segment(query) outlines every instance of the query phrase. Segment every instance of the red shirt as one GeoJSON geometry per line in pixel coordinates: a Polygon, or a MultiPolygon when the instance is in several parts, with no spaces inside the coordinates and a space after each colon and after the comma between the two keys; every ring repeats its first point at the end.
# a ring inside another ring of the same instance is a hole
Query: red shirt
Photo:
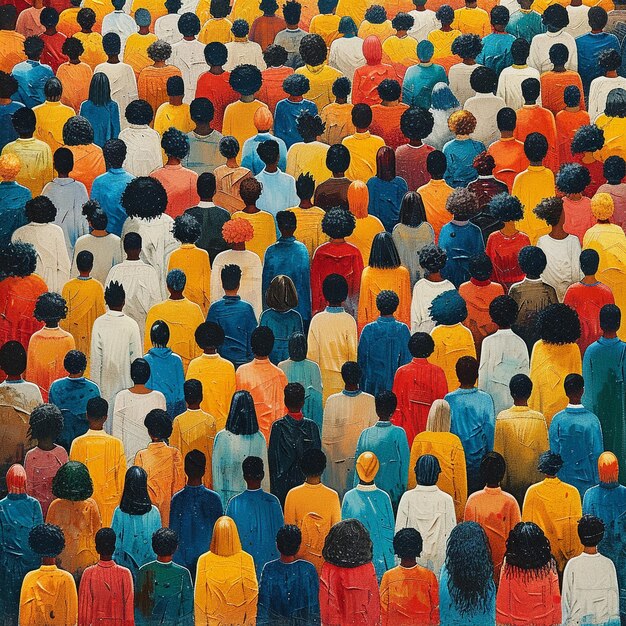
{"type": "Polygon", "coordinates": [[[437,399],[442,399],[448,392],[447,381],[443,369],[424,358],[414,358],[411,362],[399,368],[396,372],[393,385],[393,391],[397,397],[397,407],[391,421],[405,430],[410,448],[416,435],[425,430],[429,410],[433,402],[437,399]]]}
{"type": "Polygon", "coordinates": [[[577,236],[582,246],[584,236],[588,229],[596,224],[596,220],[591,211],[591,199],[584,196],[578,201],[571,200],[566,195],[563,199],[563,204],[565,213],[564,230],[568,233],[577,236]]]}
{"type": "Polygon", "coordinates": [[[590,124],[589,114],[583,110],[576,112],[572,112],[565,110],[558,112],[555,119],[557,134],[557,142],[559,163],[571,162],[573,158],[571,151],[571,143],[577,130],[582,126],[590,124]]]}
{"type": "Polygon", "coordinates": [[[262,72],[262,86],[256,96],[261,102],[265,103],[273,114],[277,103],[282,99],[289,97],[283,90],[282,86],[285,79],[295,71],[290,67],[282,66],[280,67],[270,67],[262,72]]]}
{"type": "Polygon", "coordinates": [[[370,127],[370,132],[383,138],[387,146],[395,149],[399,146],[407,143],[408,139],[404,135],[400,129],[400,120],[402,115],[409,107],[404,104],[398,104],[394,106],[384,106],[381,104],[377,104],[371,107],[373,118],[370,127]]]}
{"type": "Polygon", "coordinates": [[[548,144],[548,152],[544,165],[556,172],[558,169],[558,154],[557,145],[556,128],[554,116],[551,111],[542,107],[537,105],[529,106],[526,105],[517,111],[517,122],[514,134],[515,138],[523,143],[527,135],[533,132],[539,132],[546,137],[548,144]]]}
{"type": "Polygon", "coordinates": [[[212,127],[221,133],[225,108],[230,104],[238,100],[239,96],[231,87],[229,83],[230,72],[224,72],[220,75],[209,72],[205,72],[199,77],[196,88],[195,98],[203,97],[207,98],[211,101],[214,107],[214,118],[212,122],[212,127]]]}
{"type": "Polygon", "coordinates": [[[430,181],[431,177],[426,168],[426,160],[430,152],[434,151],[434,147],[424,144],[420,146],[412,146],[407,143],[396,148],[396,174],[405,180],[410,191],[415,191],[430,181]]]}
{"type": "Polygon", "coordinates": [[[44,43],[44,48],[41,57],[41,63],[49,65],[55,73],[61,64],[68,61],[68,57],[62,53],[62,47],[67,38],[64,34],[58,32],[53,35],[47,35],[43,32],[40,36],[44,43]]]}
{"type": "Polygon", "coordinates": [[[507,237],[500,231],[496,231],[489,236],[486,247],[486,253],[492,261],[493,267],[492,280],[499,282],[508,291],[511,285],[524,279],[525,275],[520,268],[518,261],[518,256],[519,252],[523,247],[531,245],[529,237],[522,232],[518,232],[511,237],[507,237]]]}
{"type": "Polygon", "coordinates": [[[26,350],[31,336],[43,327],[43,323],[38,321],[33,317],[34,307],[39,296],[48,291],[45,281],[35,274],[25,277],[8,277],[0,281],[0,345],[12,340],[19,341],[26,350]]]}

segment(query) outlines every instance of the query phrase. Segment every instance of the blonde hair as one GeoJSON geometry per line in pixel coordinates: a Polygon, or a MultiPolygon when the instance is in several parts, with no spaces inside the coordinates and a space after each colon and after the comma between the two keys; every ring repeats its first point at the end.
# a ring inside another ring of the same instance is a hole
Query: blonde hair
{"type": "Polygon", "coordinates": [[[437,399],[432,404],[429,411],[426,426],[426,431],[431,432],[450,432],[451,420],[450,411],[450,407],[447,401],[441,399],[437,399]]]}
{"type": "Polygon", "coordinates": [[[451,114],[448,119],[448,125],[449,129],[453,134],[462,136],[469,135],[474,132],[477,122],[476,118],[471,112],[464,110],[460,110],[451,114]]]}
{"type": "Polygon", "coordinates": [[[592,213],[597,220],[606,221],[610,219],[614,212],[614,202],[612,196],[607,193],[596,193],[591,200],[591,209],[592,213]]]}
{"type": "Polygon", "coordinates": [[[269,108],[262,106],[257,109],[254,114],[253,119],[253,123],[256,129],[260,131],[265,131],[269,130],[272,126],[274,120],[271,112],[269,108]]]}
{"type": "Polygon", "coordinates": [[[21,169],[21,160],[17,155],[9,153],[4,155],[0,156],[0,177],[4,181],[9,182],[15,180],[21,169]]]}
{"type": "Polygon", "coordinates": [[[356,180],[349,185],[347,195],[349,209],[356,219],[362,219],[368,217],[369,192],[366,184],[360,180],[356,180]]]}

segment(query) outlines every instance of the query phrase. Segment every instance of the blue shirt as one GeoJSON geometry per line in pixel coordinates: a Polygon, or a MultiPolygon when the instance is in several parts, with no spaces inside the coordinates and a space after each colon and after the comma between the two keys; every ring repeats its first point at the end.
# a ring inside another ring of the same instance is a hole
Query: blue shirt
{"type": "Polygon", "coordinates": [[[318,114],[317,106],[312,101],[304,99],[299,102],[293,102],[287,99],[283,99],[278,102],[275,109],[274,118],[274,133],[275,137],[282,139],[288,149],[295,143],[302,141],[301,137],[297,130],[296,124],[296,120],[299,114],[305,111],[314,115],[318,114]]]}
{"type": "Polygon", "coordinates": [[[367,186],[369,193],[369,201],[368,210],[369,214],[379,218],[388,232],[392,232],[393,228],[399,221],[400,209],[403,198],[408,191],[408,187],[406,181],[402,178],[397,176],[390,181],[386,181],[376,176],[371,178],[367,182],[367,186]]]}
{"type": "Polygon", "coordinates": [[[579,491],[582,499],[587,489],[598,484],[599,480],[597,462],[599,456],[604,450],[601,425],[598,417],[582,406],[569,406],[552,417],[549,429],[549,441],[551,451],[560,455],[563,460],[563,466],[558,473],[559,479],[576,487],[579,491]]]}
{"type": "Polygon", "coordinates": [[[283,172],[286,168],[287,162],[287,148],[285,142],[280,138],[268,132],[262,132],[246,140],[243,146],[241,154],[241,166],[250,169],[253,175],[257,174],[265,168],[265,164],[260,158],[257,152],[258,145],[263,142],[269,140],[273,140],[277,142],[279,146],[279,157],[278,166],[283,172]]]}
{"type": "Polygon", "coordinates": [[[442,82],[446,84],[449,82],[445,70],[442,66],[435,64],[425,66],[421,64],[410,66],[406,71],[402,85],[402,102],[409,105],[429,109],[431,105],[432,90],[437,83],[442,82]]]}
{"type": "Polygon", "coordinates": [[[606,32],[594,33],[590,32],[576,38],[576,44],[578,59],[578,72],[581,78],[586,99],[588,96],[591,82],[594,78],[604,75],[604,70],[599,67],[599,56],[603,50],[615,49],[619,54],[621,51],[619,41],[615,35],[606,32]]]}
{"type": "Polygon", "coordinates": [[[511,54],[511,47],[516,38],[512,34],[506,33],[492,33],[486,36],[482,39],[483,47],[482,51],[476,58],[477,63],[490,68],[499,75],[503,69],[512,65],[513,61],[511,54]]]}
{"type": "Polygon", "coordinates": [[[471,222],[457,222],[451,221],[443,226],[440,232],[438,245],[447,252],[447,263],[441,272],[442,276],[452,282],[457,289],[463,283],[470,279],[469,268],[469,262],[472,257],[484,253],[484,241],[480,228],[471,222]]]}
{"type": "Polygon", "coordinates": [[[97,177],[92,184],[91,195],[91,199],[97,201],[107,216],[108,220],[107,232],[121,236],[123,225],[125,221],[128,217],[125,210],[121,204],[121,197],[128,183],[136,177],[126,171],[122,168],[111,168],[105,173],[97,177]]]}
{"type": "Polygon", "coordinates": [[[159,348],[153,347],[144,357],[150,366],[150,377],[146,384],[149,389],[159,391],[166,397],[167,412],[172,419],[186,410],[183,385],[185,381],[182,359],[169,348],[159,348]]]}
{"type": "Polygon", "coordinates": [[[484,487],[480,474],[480,464],[485,454],[493,449],[495,429],[495,416],[493,400],[490,395],[476,388],[468,389],[459,388],[443,397],[450,404],[451,422],[450,432],[458,436],[461,441],[465,452],[467,471],[468,495],[484,487]]]}
{"type": "Polygon", "coordinates": [[[274,337],[274,345],[269,357],[270,361],[276,365],[280,362],[288,358],[288,345],[289,339],[293,333],[304,333],[302,317],[298,311],[291,309],[284,312],[280,312],[273,309],[266,309],[262,314],[259,323],[260,326],[267,326],[273,331],[274,337]]]}
{"type": "Polygon", "coordinates": [[[308,626],[319,626],[320,622],[319,591],[319,577],[313,564],[307,561],[299,560],[289,563],[284,563],[278,559],[266,564],[261,576],[259,587],[257,621],[257,626],[297,625],[308,626]]]}
{"type": "Polygon", "coordinates": [[[96,383],[84,377],[78,378],[71,378],[67,377],[53,381],[49,393],[49,402],[56,405],[62,412],[64,420],[62,432],[57,441],[69,452],[72,443],[75,438],[86,433],[88,429],[88,423],[86,419],[86,409],[88,401],[92,398],[100,397],[100,391],[96,383]]]}
{"type": "Polygon", "coordinates": [[[265,169],[255,176],[256,178],[263,186],[262,192],[256,204],[259,209],[270,213],[275,217],[279,211],[298,206],[300,201],[297,195],[296,190],[295,179],[291,176],[279,170],[270,174],[265,169]]]}
{"type": "MultiPolygon", "coordinates": [[[[376,486],[387,492],[391,499],[394,510],[396,510],[401,497],[406,490],[407,486],[410,452],[406,434],[403,428],[394,425],[389,421],[379,421],[362,432],[358,441],[355,455],[357,459],[363,452],[368,451],[374,453],[379,461],[380,465],[375,481],[376,486]]],[[[354,479],[354,487],[359,483],[358,476],[355,472],[354,479]]]]}
{"type": "Polygon", "coordinates": [[[223,515],[223,509],[221,500],[218,494],[202,485],[196,486],[187,485],[173,496],[171,503],[169,527],[177,532],[179,539],[179,544],[173,558],[175,562],[188,569],[195,579],[197,560],[202,554],[208,551],[211,542],[214,525],[217,519],[223,515]]]}
{"type": "Polygon", "coordinates": [[[444,177],[445,181],[451,186],[456,188],[461,187],[465,187],[471,182],[478,178],[478,174],[473,165],[474,158],[479,154],[486,150],[484,143],[470,139],[461,140],[454,139],[444,145],[443,152],[446,157],[447,167],[444,177]]]}
{"type": "Polygon", "coordinates": [[[305,388],[305,402],[302,412],[305,417],[315,422],[321,432],[323,412],[322,393],[321,372],[318,364],[307,359],[300,361],[294,361],[290,359],[279,363],[279,367],[284,371],[289,383],[298,382],[305,388]]]}
{"type": "MultiPolygon", "coordinates": [[[[262,277],[262,294],[266,293],[272,279],[281,274],[289,277],[293,282],[298,295],[298,303],[296,308],[306,325],[311,319],[310,261],[308,251],[305,245],[297,240],[293,237],[282,237],[276,242],[268,247],[265,254],[262,277]]],[[[279,360],[289,358],[285,356],[279,360]]]]}
{"type": "Polygon", "coordinates": [[[449,576],[445,564],[440,571],[439,584],[439,607],[441,624],[448,626],[485,626],[489,624],[495,624],[496,616],[496,590],[494,581],[490,579],[488,592],[484,610],[477,610],[469,613],[460,611],[449,591],[449,576]]]}
{"type": "Polygon", "coordinates": [[[10,243],[12,234],[19,228],[27,223],[25,212],[25,205],[28,200],[32,199],[32,192],[27,188],[14,181],[0,182],[0,247],[5,247],[10,243]]]}
{"type": "Polygon", "coordinates": [[[233,497],[228,503],[226,514],[234,520],[238,530],[243,550],[253,557],[258,580],[266,563],[280,557],[276,545],[276,535],[278,531],[284,524],[283,514],[279,500],[275,496],[260,489],[252,490],[247,490],[233,497]]]}
{"type": "Polygon", "coordinates": [[[13,127],[11,119],[13,113],[24,106],[21,102],[16,101],[12,101],[8,104],[4,105],[0,104],[0,153],[7,144],[18,138],[18,136],[13,127]]]}
{"type": "Polygon", "coordinates": [[[207,316],[207,321],[214,322],[221,326],[225,335],[225,342],[217,349],[220,356],[232,362],[235,367],[251,361],[254,357],[251,349],[250,340],[251,334],[257,326],[257,320],[253,308],[248,302],[241,300],[241,296],[224,296],[210,306],[207,316]]]}
{"type": "Polygon", "coordinates": [[[112,100],[105,105],[97,106],[89,100],[85,100],[81,105],[79,114],[89,120],[94,131],[94,144],[103,147],[106,141],[110,139],[116,139],[120,131],[120,116],[118,104],[112,100]]]}
{"type": "Polygon", "coordinates": [[[18,83],[18,90],[14,97],[18,101],[30,108],[42,104],[45,100],[44,86],[49,78],[54,77],[54,73],[50,67],[37,61],[26,60],[14,66],[11,73],[18,83]]]}
{"type": "Polygon", "coordinates": [[[408,349],[408,343],[411,335],[407,325],[391,317],[379,317],[378,319],[368,324],[363,328],[359,342],[357,360],[362,370],[361,388],[366,392],[376,396],[379,392],[392,389],[396,370],[411,361],[412,357],[408,349]]]}

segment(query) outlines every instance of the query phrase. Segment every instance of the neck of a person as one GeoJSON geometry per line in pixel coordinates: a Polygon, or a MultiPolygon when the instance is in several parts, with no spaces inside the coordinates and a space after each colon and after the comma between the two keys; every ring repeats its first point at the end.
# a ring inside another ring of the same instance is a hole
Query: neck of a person
{"type": "Polygon", "coordinates": [[[347,383],[345,385],[345,391],[350,392],[354,392],[359,390],[359,384],[347,383]]]}
{"type": "Polygon", "coordinates": [[[59,321],[57,320],[49,320],[45,322],[45,327],[49,329],[58,329],[59,327],[59,321]]]}
{"type": "Polygon", "coordinates": [[[321,476],[311,476],[306,478],[305,482],[310,485],[319,485],[321,482],[321,476]]]}
{"type": "Polygon", "coordinates": [[[172,555],[167,555],[169,556],[157,556],[157,561],[164,564],[171,563],[173,559],[172,555]]]}
{"type": "Polygon", "coordinates": [[[269,164],[265,166],[265,168],[266,172],[270,173],[274,173],[278,171],[278,164],[276,163],[272,164],[269,164]]]}
{"type": "Polygon", "coordinates": [[[417,565],[417,561],[416,558],[402,558],[400,561],[400,565],[402,568],[409,569],[413,568],[417,565]]]}
{"type": "Polygon", "coordinates": [[[241,102],[246,103],[250,103],[254,102],[255,98],[255,94],[251,94],[249,95],[241,95],[239,99],[241,102]]]}
{"type": "Polygon", "coordinates": [[[116,64],[120,63],[119,57],[120,56],[116,54],[114,55],[109,55],[107,61],[110,64],[116,64]]]}
{"type": "Polygon", "coordinates": [[[54,449],[55,445],[53,438],[49,437],[43,437],[39,439],[38,438],[37,447],[45,451],[50,451],[54,449]]]}
{"type": "Polygon", "coordinates": [[[187,480],[187,485],[193,487],[201,486],[202,484],[202,477],[189,477],[188,475],[187,480]]]}
{"type": "Polygon", "coordinates": [[[528,398],[513,398],[514,406],[527,407],[528,407],[528,398]]]}
{"type": "Polygon", "coordinates": [[[260,211],[256,206],[255,204],[249,204],[244,207],[243,212],[247,214],[255,214],[260,212],[260,211]]]}
{"type": "Polygon", "coordinates": [[[501,230],[502,234],[508,237],[515,235],[518,231],[516,227],[515,222],[511,221],[509,222],[505,222],[501,230]]]}
{"type": "Polygon", "coordinates": [[[245,251],[246,249],[245,242],[235,242],[231,244],[231,249],[234,251],[245,251]]]}
{"type": "Polygon", "coordinates": [[[170,293],[169,299],[175,301],[183,300],[184,298],[183,291],[179,291],[171,290],[170,293]]]}
{"type": "Polygon", "coordinates": [[[280,561],[284,563],[289,564],[295,562],[297,558],[295,555],[287,555],[281,554],[280,557],[280,561]]]}
{"type": "Polygon", "coordinates": [[[313,204],[310,199],[302,199],[299,204],[299,208],[305,209],[309,209],[313,207],[313,204]]]}
{"type": "Polygon", "coordinates": [[[592,275],[585,275],[581,282],[584,284],[589,285],[593,285],[597,283],[598,282],[595,274],[590,274],[592,275]]]}
{"type": "Polygon", "coordinates": [[[168,156],[168,157],[166,165],[171,166],[177,166],[181,164],[181,160],[173,156],[169,155],[168,156]]]}
{"type": "Polygon", "coordinates": [[[617,331],[615,330],[604,330],[602,334],[602,337],[606,339],[613,339],[617,338],[617,331]]]}
{"type": "Polygon", "coordinates": [[[224,73],[224,71],[223,66],[219,65],[212,65],[214,66],[210,66],[209,72],[212,74],[216,75],[220,75],[224,73]]]}
{"type": "Polygon", "coordinates": [[[83,270],[79,271],[79,277],[82,278],[90,278],[90,270],[82,271],[83,270]]]}
{"type": "Polygon", "coordinates": [[[89,426],[89,430],[96,431],[102,431],[103,429],[104,424],[105,420],[103,420],[89,419],[88,422],[89,426]]]}

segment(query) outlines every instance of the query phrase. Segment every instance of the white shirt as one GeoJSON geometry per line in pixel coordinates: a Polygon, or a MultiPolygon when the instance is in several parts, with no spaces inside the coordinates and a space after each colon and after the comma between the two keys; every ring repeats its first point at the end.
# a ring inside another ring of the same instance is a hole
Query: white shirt
{"type": "Polygon", "coordinates": [[[450,533],[456,524],[456,519],[453,500],[450,495],[440,490],[436,485],[430,486],[423,486],[417,485],[414,489],[407,491],[402,495],[399,505],[396,520],[395,533],[404,528],[414,528],[419,531],[423,541],[423,549],[421,555],[417,560],[418,564],[429,569],[438,575],[445,559],[446,545],[450,533]]]}
{"type": "Polygon", "coordinates": [[[76,266],[76,259],[79,252],[86,250],[91,252],[94,257],[94,264],[91,273],[92,278],[97,280],[104,285],[108,274],[111,268],[122,260],[120,238],[114,234],[110,233],[103,237],[96,237],[91,234],[84,235],[77,240],[74,249],[74,254],[71,271],[71,278],[75,278],[79,276],[79,272],[76,266]]]}
{"type": "Polygon", "coordinates": [[[128,467],[133,466],[136,453],[147,446],[151,441],[144,423],[145,418],[148,412],[154,409],[166,410],[166,401],[164,395],[158,391],[152,391],[147,394],[139,394],[131,393],[127,388],[119,392],[115,397],[112,425],[112,434],[123,442],[128,467]]]}
{"type": "Polygon", "coordinates": [[[147,176],[153,171],[163,165],[163,158],[160,144],[161,138],[158,132],[146,125],[139,125],[129,124],[127,128],[120,131],[119,138],[126,144],[127,150],[126,158],[123,165],[124,169],[136,177],[143,176],[147,176]]]}
{"type": "Polygon", "coordinates": [[[428,35],[432,31],[440,29],[442,24],[437,20],[435,11],[427,9],[424,11],[413,10],[408,13],[414,18],[414,26],[408,31],[408,35],[418,41],[426,40],[428,35]]]}
{"type": "Polygon", "coordinates": [[[429,310],[433,300],[439,295],[447,291],[455,289],[454,285],[447,279],[439,282],[433,282],[425,278],[417,281],[413,288],[411,308],[411,333],[420,332],[430,333],[435,328],[435,323],[430,315],[429,310]]]}
{"type": "Polygon", "coordinates": [[[138,32],[138,27],[134,19],[122,10],[116,10],[104,16],[102,23],[102,37],[110,32],[116,33],[120,36],[121,46],[120,57],[123,57],[124,50],[126,41],[130,35],[138,32]]]}
{"type": "MultiPolygon", "coordinates": [[[[521,83],[528,78],[534,78],[540,81],[540,74],[538,70],[533,67],[527,66],[517,66],[513,65],[506,68],[502,71],[499,77],[497,91],[497,95],[505,100],[506,105],[516,111],[524,105],[524,99],[522,94],[521,83]]],[[[537,104],[541,106],[541,96],[538,97],[537,104]]]]}
{"type": "Polygon", "coordinates": [[[528,61],[528,65],[534,67],[541,73],[551,70],[553,65],[549,58],[549,51],[552,46],[558,43],[564,44],[569,49],[569,59],[565,66],[567,70],[578,71],[577,47],[574,38],[563,29],[557,32],[549,32],[536,35],[532,39],[528,61]]]}
{"type": "Polygon", "coordinates": [[[599,624],[616,626],[620,624],[619,613],[619,590],[615,567],[612,561],[599,553],[592,554],[583,553],[567,562],[563,575],[562,604],[563,626],[578,626],[582,624],[599,624]]]}
{"type": "Polygon", "coordinates": [[[239,251],[233,250],[227,250],[218,254],[215,258],[211,268],[210,293],[212,303],[223,297],[224,293],[221,282],[221,271],[224,266],[230,264],[235,264],[239,266],[242,272],[241,282],[238,294],[241,298],[251,304],[258,319],[262,311],[262,296],[261,292],[262,268],[261,260],[257,254],[248,250],[239,251]]]}
{"type": "Polygon", "coordinates": [[[563,302],[564,295],[570,285],[581,280],[584,276],[580,270],[579,259],[581,248],[579,238],[573,235],[568,235],[565,239],[559,240],[553,238],[548,234],[538,238],[537,246],[543,250],[547,259],[547,266],[540,278],[545,282],[555,288],[559,302],[563,302]]]}
{"type": "Polygon", "coordinates": [[[204,56],[204,51],[205,45],[196,39],[188,41],[183,39],[172,46],[172,53],[169,63],[177,67],[181,71],[184,82],[185,88],[184,102],[188,104],[194,99],[198,77],[209,69],[204,56]]]}
{"type": "Polygon", "coordinates": [[[478,388],[490,394],[494,403],[495,414],[497,415],[503,410],[510,408],[513,402],[509,389],[509,383],[512,377],[517,374],[529,375],[529,356],[525,342],[510,329],[500,329],[493,334],[485,338],[482,343],[478,379],[478,388]]]}
{"type": "Polygon", "coordinates": [[[182,40],[183,36],[178,29],[178,21],[181,16],[178,13],[174,14],[168,14],[160,17],[156,20],[154,28],[155,35],[161,40],[164,40],[172,45],[182,40]]]}
{"type": "Polygon", "coordinates": [[[355,36],[348,38],[341,37],[332,42],[329,53],[328,64],[341,72],[352,81],[357,68],[366,65],[366,61],[363,55],[362,49],[363,45],[363,39],[355,36]]]}
{"type": "Polygon", "coordinates": [[[590,7],[584,4],[580,6],[574,6],[568,5],[566,8],[569,19],[569,24],[563,29],[574,37],[574,39],[589,32],[592,30],[588,22],[588,14],[590,7]]]}
{"type": "Polygon", "coordinates": [[[260,45],[255,42],[247,40],[245,41],[236,41],[225,43],[228,53],[228,58],[226,64],[222,67],[226,71],[231,71],[237,66],[243,64],[249,64],[254,65],[261,71],[265,70],[266,66],[260,45]]]}
{"type": "Polygon", "coordinates": [[[612,78],[601,76],[592,80],[590,85],[588,110],[591,122],[593,123],[599,115],[603,114],[608,96],[611,90],[619,88],[626,89],[626,78],[619,76],[612,78]]]}
{"type": "MultiPolygon", "coordinates": [[[[130,376],[130,367],[132,362],[143,355],[142,346],[140,339],[139,327],[135,321],[122,312],[114,311],[108,311],[95,320],[92,330],[90,357],[90,378],[99,386],[102,397],[109,402],[109,415],[113,415],[113,404],[117,393],[132,386],[133,382],[130,376]]],[[[134,459],[129,454],[128,459],[134,459]]],[[[113,428],[109,425],[107,429],[113,428]]]]}
{"type": "Polygon", "coordinates": [[[491,93],[485,94],[479,93],[465,101],[464,110],[471,112],[475,117],[477,122],[476,127],[472,135],[472,139],[482,142],[486,147],[500,138],[500,133],[497,126],[497,115],[499,111],[507,106],[504,99],[491,93]]]}
{"type": "Polygon", "coordinates": [[[111,268],[106,279],[105,287],[114,281],[120,283],[124,287],[126,298],[123,312],[136,321],[139,327],[141,340],[143,343],[147,314],[150,308],[161,301],[162,297],[160,281],[155,268],[140,260],[132,260],[128,259],[111,268]]]}
{"type": "Polygon", "coordinates": [[[20,241],[32,244],[35,248],[37,260],[35,271],[45,282],[49,291],[61,293],[63,287],[69,279],[70,271],[70,262],[64,232],[60,227],[52,223],[43,224],[32,222],[17,229],[10,238],[12,242],[20,241]]]}
{"type": "Polygon", "coordinates": [[[109,79],[111,94],[111,99],[118,104],[120,116],[120,128],[125,130],[129,125],[125,116],[125,110],[129,103],[138,98],[137,84],[135,74],[131,66],[122,62],[114,64],[106,62],[96,66],[94,73],[101,72],[107,75],[109,79]]]}
{"type": "Polygon", "coordinates": [[[456,97],[461,105],[463,106],[468,99],[476,95],[476,93],[470,85],[470,77],[474,70],[480,66],[479,64],[469,65],[462,63],[457,63],[450,68],[448,75],[450,89],[456,97]]]}

